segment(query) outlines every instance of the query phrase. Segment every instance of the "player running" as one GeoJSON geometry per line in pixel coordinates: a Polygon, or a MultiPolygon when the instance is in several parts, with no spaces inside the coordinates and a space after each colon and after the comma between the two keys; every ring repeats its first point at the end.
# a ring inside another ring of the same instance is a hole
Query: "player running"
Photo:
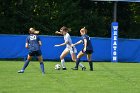
{"type": "MultiPolygon", "coordinates": [[[[72,46],[72,41],[70,36],[68,32],[71,30],[64,26],[60,29],[60,33],[59,31],[54,32],[57,34],[61,34],[64,35],[64,40],[65,42],[61,44],[55,45],[55,47],[62,46],[66,45],[66,47],[62,53],[61,53],[60,57],[62,68],[62,70],[66,70],[65,62],[64,58],[69,52],[71,55],[71,57],[73,61],[76,61],[76,57],[77,49],[73,46],[72,48],[71,44],[72,46]]],[[[82,69],[83,71],[85,68],[81,63],[79,64],[78,64],[82,69]]]]}
{"type": "Polygon", "coordinates": [[[40,67],[42,71],[43,74],[45,74],[44,69],[44,65],[42,55],[40,48],[40,47],[42,44],[40,39],[37,34],[40,32],[38,30],[37,32],[34,28],[30,28],[29,30],[29,34],[31,34],[26,38],[26,42],[25,47],[28,49],[29,53],[27,59],[24,64],[23,68],[19,71],[17,72],[20,73],[24,73],[25,69],[28,65],[30,61],[33,56],[37,56],[40,63],[40,67]]]}
{"type": "Polygon", "coordinates": [[[83,43],[83,47],[84,46],[82,50],[81,50],[77,56],[76,65],[73,69],[72,67],[73,70],[78,70],[78,66],[80,62],[80,58],[86,54],[87,55],[87,59],[89,63],[90,69],[90,71],[93,71],[93,64],[91,59],[93,51],[92,42],[91,44],[90,38],[87,34],[87,29],[85,27],[80,30],[81,37],[82,35],[82,40],[81,40],[71,46],[75,46],[81,43],[83,43]]]}

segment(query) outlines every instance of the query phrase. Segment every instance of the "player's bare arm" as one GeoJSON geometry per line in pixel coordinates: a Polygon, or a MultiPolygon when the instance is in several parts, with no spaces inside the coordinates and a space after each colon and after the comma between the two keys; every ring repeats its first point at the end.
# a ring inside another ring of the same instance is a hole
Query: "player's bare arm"
{"type": "Polygon", "coordinates": [[[68,44],[68,41],[65,42],[61,44],[55,45],[55,47],[67,45],[65,44],[68,44]]]}
{"type": "Polygon", "coordinates": [[[62,33],[58,31],[56,31],[55,34],[63,35],[62,34],[62,33]]]}
{"type": "Polygon", "coordinates": [[[28,43],[27,44],[26,42],[25,47],[28,48],[28,43]]]}
{"type": "Polygon", "coordinates": [[[84,39],[84,51],[86,51],[87,41],[88,40],[84,39]]]}
{"type": "Polygon", "coordinates": [[[74,44],[71,45],[72,47],[77,45],[83,42],[84,41],[80,40],[74,44]]]}

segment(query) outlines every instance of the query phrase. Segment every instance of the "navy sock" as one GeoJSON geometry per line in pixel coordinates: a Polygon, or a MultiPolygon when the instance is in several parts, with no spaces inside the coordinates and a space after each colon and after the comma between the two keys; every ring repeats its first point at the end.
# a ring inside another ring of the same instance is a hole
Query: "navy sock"
{"type": "Polygon", "coordinates": [[[22,69],[22,70],[26,70],[25,69],[28,65],[30,61],[28,60],[26,60],[22,69]]]}
{"type": "Polygon", "coordinates": [[[77,58],[76,63],[75,69],[76,67],[77,69],[80,62],[80,58],[77,58]]]}
{"type": "Polygon", "coordinates": [[[89,61],[89,65],[91,70],[93,70],[93,62],[91,61],[89,61]]]}
{"type": "Polygon", "coordinates": [[[40,62],[40,67],[43,73],[44,73],[44,63],[42,62],[40,62]]]}

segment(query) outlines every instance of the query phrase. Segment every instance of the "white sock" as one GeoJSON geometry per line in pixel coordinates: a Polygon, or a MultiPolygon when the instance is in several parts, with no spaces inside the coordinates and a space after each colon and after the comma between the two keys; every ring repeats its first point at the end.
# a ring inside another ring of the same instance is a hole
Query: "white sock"
{"type": "Polygon", "coordinates": [[[85,66],[81,63],[79,63],[79,66],[82,68],[85,66]]]}
{"type": "Polygon", "coordinates": [[[66,68],[65,64],[65,60],[63,58],[61,61],[62,68],[66,68]]]}

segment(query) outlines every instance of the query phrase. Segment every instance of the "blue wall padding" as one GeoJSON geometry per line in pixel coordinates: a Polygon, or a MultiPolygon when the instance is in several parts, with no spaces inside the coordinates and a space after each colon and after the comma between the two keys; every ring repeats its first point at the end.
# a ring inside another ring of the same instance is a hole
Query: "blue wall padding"
{"type": "MultiPolygon", "coordinates": [[[[0,58],[23,58],[27,57],[28,51],[25,47],[25,43],[27,35],[0,35],[0,58]]],[[[122,62],[140,62],[140,40],[136,39],[119,39],[118,44],[118,53],[119,61],[122,62]]],[[[65,49],[65,46],[59,47],[54,47],[55,44],[59,44],[64,42],[63,36],[51,36],[41,35],[40,38],[43,44],[41,48],[43,56],[44,59],[49,60],[59,60],[59,57],[64,49],[65,49]]],[[[93,61],[104,61],[102,62],[110,61],[111,59],[111,42],[110,38],[91,38],[92,44],[93,44],[94,52],[92,56],[93,61]]],[[[76,41],[80,40],[80,37],[72,37],[73,43],[78,42],[76,41]]],[[[78,53],[82,48],[83,45],[81,44],[79,45],[76,46],[78,53]]],[[[69,53],[65,58],[67,60],[71,60],[71,57],[69,53]]],[[[81,59],[82,60],[86,61],[86,56],[81,59]]]]}

